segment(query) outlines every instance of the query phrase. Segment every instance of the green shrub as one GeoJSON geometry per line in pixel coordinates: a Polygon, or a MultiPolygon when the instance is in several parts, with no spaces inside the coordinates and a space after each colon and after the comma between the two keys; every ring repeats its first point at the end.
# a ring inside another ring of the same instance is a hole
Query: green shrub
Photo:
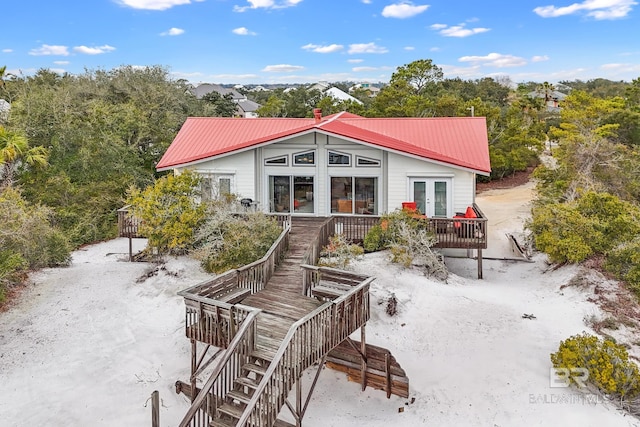
{"type": "Polygon", "coordinates": [[[144,190],[132,189],[128,201],[131,206],[131,214],[142,221],[138,232],[148,238],[148,248],[157,248],[159,253],[167,253],[180,254],[185,253],[194,246],[194,231],[203,222],[206,206],[198,201],[199,177],[195,174],[187,171],[179,175],[167,175],[157,180],[154,185],[148,187],[144,190]]]}
{"type": "Polygon", "coordinates": [[[392,244],[396,242],[399,238],[399,227],[401,223],[407,224],[411,228],[417,229],[421,227],[420,220],[412,216],[412,214],[404,210],[398,210],[391,213],[383,215],[380,219],[379,223],[372,227],[365,236],[363,240],[364,249],[368,252],[373,252],[390,248],[392,244]]]}
{"type": "Polygon", "coordinates": [[[605,269],[615,274],[617,278],[624,281],[635,294],[640,298],[640,239],[632,242],[627,242],[622,244],[608,254],[604,265],[605,269]]]}
{"type": "MultiPolygon", "coordinates": [[[[561,342],[558,351],[551,354],[551,361],[554,368],[563,368],[567,369],[582,368],[587,369],[589,374],[586,381],[598,388],[602,392],[617,398],[632,398],[640,395],[640,372],[637,365],[630,359],[625,348],[609,339],[601,339],[595,336],[584,333],[573,336],[566,340],[561,342]]],[[[572,382],[576,383],[572,377],[572,382]]]]}
{"type": "Polygon", "coordinates": [[[364,254],[364,249],[358,245],[350,243],[343,234],[337,234],[330,237],[330,243],[322,249],[318,265],[323,266],[343,269],[347,269],[351,262],[364,254]]]}
{"type": "Polygon", "coordinates": [[[533,209],[531,221],[527,225],[532,232],[535,244],[538,249],[548,254],[551,260],[555,262],[580,262],[594,255],[605,255],[621,243],[634,238],[640,231],[640,209],[632,204],[609,194],[603,193],[588,192],[575,201],[568,203],[552,203],[538,206],[533,209]]]}
{"type": "Polygon", "coordinates": [[[282,230],[275,219],[260,212],[251,213],[244,215],[236,215],[219,203],[209,208],[206,219],[196,232],[196,248],[191,254],[199,260],[204,269],[208,272],[220,273],[249,264],[263,257],[280,235],[282,230]]]}
{"type": "Polygon", "coordinates": [[[4,302],[6,297],[6,288],[13,284],[19,283],[22,279],[23,274],[27,272],[28,264],[20,254],[7,250],[0,250],[0,303],[4,302]]]}

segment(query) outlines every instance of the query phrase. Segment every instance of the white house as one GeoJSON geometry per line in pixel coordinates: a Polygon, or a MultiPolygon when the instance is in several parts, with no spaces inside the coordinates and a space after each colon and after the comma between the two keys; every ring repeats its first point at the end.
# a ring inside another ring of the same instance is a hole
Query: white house
{"type": "Polygon", "coordinates": [[[325,117],[316,109],[314,118],[188,118],[157,166],[158,171],[172,170],[177,173],[188,168],[204,176],[203,187],[206,196],[215,198],[225,193],[231,193],[254,200],[261,211],[313,216],[382,214],[401,208],[403,202],[415,202],[418,208],[429,217],[450,218],[474,202],[476,175],[490,175],[490,166],[486,122],[484,117],[408,118],[366,118],[344,112],[325,117]]]}

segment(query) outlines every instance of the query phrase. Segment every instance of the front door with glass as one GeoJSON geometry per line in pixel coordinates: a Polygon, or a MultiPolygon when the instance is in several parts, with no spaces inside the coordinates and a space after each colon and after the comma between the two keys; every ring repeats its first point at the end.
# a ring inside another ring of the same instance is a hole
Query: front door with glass
{"type": "Polygon", "coordinates": [[[429,217],[451,217],[452,204],[451,197],[451,178],[417,178],[411,180],[411,188],[413,200],[416,204],[419,211],[429,217]]]}

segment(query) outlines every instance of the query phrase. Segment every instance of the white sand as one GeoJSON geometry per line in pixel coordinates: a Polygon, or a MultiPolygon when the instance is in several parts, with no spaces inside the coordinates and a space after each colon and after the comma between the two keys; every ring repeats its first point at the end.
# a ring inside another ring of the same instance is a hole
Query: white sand
{"type": "MultiPolygon", "coordinates": [[[[588,299],[587,291],[576,287],[560,289],[577,271],[571,266],[548,272],[544,256],[536,254],[535,263],[492,261],[484,262],[484,280],[476,280],[476,261],[467,259],[446,259],[452,276],[447,284],[427,279],[416,270],[405,270],[386,262],[386,253],[370,254],[354,268],[377,277],[372,289],[372,317],[367,326],[367,341],[389,349],[409,375],[412,403],[394,396],[387,400],[384,392],[368,389],[362,393],[358,384],[348,382],[343,374],[324,368],[303,423],[307,427],[347,426],[640,426],[640,421],[617,410],[613,405],[573,389],[550,387],[550,353],[556,350],[560,340],[587,330],[583,318],[600,312],[588,299]],[[393,293],[398,298],[399,315],[390,318],[378,303],[393,293]],[[536,315],[536,320],[522,319],[524,313],[536,315]]],[[[71,267],[45,270],[32,276],[33,283],[11,310],[0,314],[0,426],[149,426],[151,422],[149,396],[158,389],[162,400],[161,425],[175,427],[188,408],[188,400],[174,391],[175,380],[188,380],[190,343],[184,336],[184,304],[176,292],[207,278],[192,259],[168,259],[167,270],[138,284],[136,280],[153,266],[126,262],[127,239],[117,239],[87,247],[74,253],[71,267]]],[[[506,196],[488,192],[477,201],[489,218],[494,214],[496,239],[503,238],[504,232],[520,232],[526,213],[527,196],[516,202],[514,195],[531,190],[519,187],[508,199],[514,215],[507,215],[502,203],[487,198],[506,196]]],[[[309,369],[303,383],[307,388],[315,372],[309,369]]],[[[137,239],[135,248],[141,248],[146,241],[137,239]]],[[[282,417],[291,420],[284,409],[282,417]]],[[[500,256],[500,249],[490,253],[500,256]]]]}

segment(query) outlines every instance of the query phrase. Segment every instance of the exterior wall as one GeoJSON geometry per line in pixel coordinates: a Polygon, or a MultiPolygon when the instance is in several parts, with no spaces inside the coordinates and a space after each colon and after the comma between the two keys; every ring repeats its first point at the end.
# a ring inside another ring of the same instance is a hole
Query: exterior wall
{"type": "Polygon", "coordinates": [[[256,201],[257,197],[255,190],[255,172],[254,161],[255,151],[251,150],[223,157],[194,165],[190,169],[203,174],[228,175],[233,176],[231,191],[243,198],[250,198],[256,201]]]}
{"type": "Polygon", "coordinates": [[[423,161],[403,156],[393,153],[388,154],[388,197],[387,212],[391,212],[402,207],[402,202],[413,200],[410,185],[411,178],[451,178],[452,186],[451,193],[452,207],[452,213],[465,211],[466,207],[472,204],[475,200],[475,174],[468,171],[452,168],[445,165],[423,161]]]}
{"type": "Polygon", "coordinates": [[[451,178],[451,217],[454,212],[462,212],[475,201],[475,174],[469,171],[452,168],[448,166],[412,158],[317,133],[309,133],[280,142],[193,165],[189,168],[199,173],[233,176],[232,192],[243,198],[250,198],[259,203],[259,209],[269,212],[269,185],[268,176],[314,176],[313,216],[331,216],[331,206],[330,183],[332,177],[377,177],[376,199],[378,214],[392,212],[401,207],[403,202],[413,200],[409,182],[413,178],[451,178]],[[328,154],[329,150],[351,155],[351,165],[347,166],[328,165],[328,154]],[[293,165],[293,154],[310,150],[315,150],[315,165],[293,165]],[[380,161],[380,166],[357,166],[356,162],[357,156],[380,161]],[[264,160],[287,155],[288,165],[266,165],[264,160]]]}

